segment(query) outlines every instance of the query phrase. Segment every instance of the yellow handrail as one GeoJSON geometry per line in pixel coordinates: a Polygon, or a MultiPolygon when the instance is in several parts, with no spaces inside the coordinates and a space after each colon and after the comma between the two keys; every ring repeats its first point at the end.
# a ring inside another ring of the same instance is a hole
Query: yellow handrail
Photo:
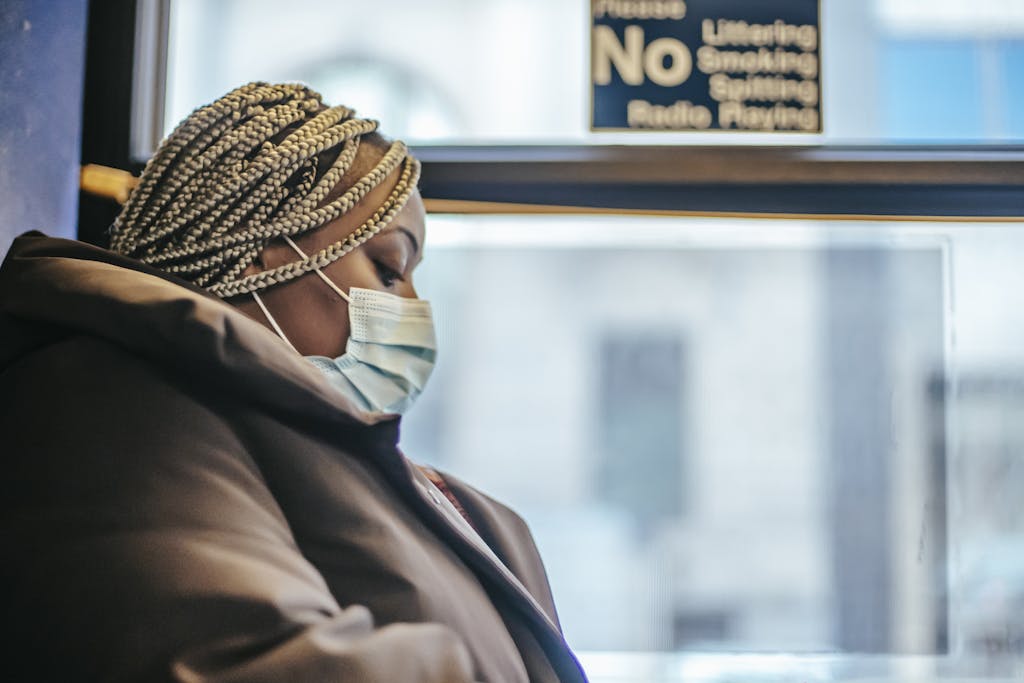
{"type": "Polygon", "coordinates": [[[86,164],[80,170],[80,187],[83,191],[96,195],[113,199],[122,204],[126,202],[130,192],[138,182],[137,178],[127,171],[96,164],[86,164]]]}

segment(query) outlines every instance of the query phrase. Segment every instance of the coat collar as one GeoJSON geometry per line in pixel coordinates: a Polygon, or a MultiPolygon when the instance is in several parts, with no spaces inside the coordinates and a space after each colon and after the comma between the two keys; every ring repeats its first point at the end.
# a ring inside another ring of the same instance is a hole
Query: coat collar
{"type": "Polygon", "coordinates": [[[366,438],[395,445],[398,433],[395,417],[367,414],[334,389],[316,368],[295,353],[271,331],[220,299],[182,280],[134,260],[94,246],[32,232],[16,238],[0,270],[0,314],[6,317],[0,324],[0,368],[49,339],[83,333],[102,338],[175,373],[220,390],[242,392],[270,413],[331,422],[333,426],[354,429],[383,423],[391,426],[364,434],[366,438]]]}

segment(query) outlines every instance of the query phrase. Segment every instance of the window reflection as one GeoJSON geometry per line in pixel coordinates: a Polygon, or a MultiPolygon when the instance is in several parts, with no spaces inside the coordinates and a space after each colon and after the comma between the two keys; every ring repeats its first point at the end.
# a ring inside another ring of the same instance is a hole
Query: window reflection
{"type": "MultiPolygon", "coordinates": [[[[804,664],[832,652],[819,680],[921,660],[945,671],[992,671],[1021,660],[1024,528],[1014,492],[1020,490],[1023,397],[1014,370],[1023,367],[1024,315],[1005,294],[1024,284],[1013,262],[1024,241],[1009,225],[835,223],[647,218],[432,217],[429,252],[418,276],[418,289],[437,306],[443,348],[432,386],[405,421],[404,450],[473,481],[520,511],[533,528],[548,566],[569,643],[616,671],[615,651],[639,667],[668,667],[677,673],[607,680],[688,680],[698,653],[788,653],[804,664]]],[[[726,677],[733,659],[700,659],[726,677]]]]}

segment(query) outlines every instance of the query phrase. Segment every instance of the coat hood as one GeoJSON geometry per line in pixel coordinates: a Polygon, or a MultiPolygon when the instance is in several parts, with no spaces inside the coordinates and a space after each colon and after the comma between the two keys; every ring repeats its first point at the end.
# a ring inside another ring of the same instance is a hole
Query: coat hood
{"type": "Polygon", "coordinates": [[[355,427],[385,422],[398,424],[396,417],[367,414],[331,386],[319,371],[265,327],[218,298],[167,273],[98,247],[32,232],[15,239],[0,269],[0,372],[37,349],[74,335],[88,335],[102,339],[186,381],[200,382],[216,390],[240,393],[272,414],[325,420],[355,427]]]}

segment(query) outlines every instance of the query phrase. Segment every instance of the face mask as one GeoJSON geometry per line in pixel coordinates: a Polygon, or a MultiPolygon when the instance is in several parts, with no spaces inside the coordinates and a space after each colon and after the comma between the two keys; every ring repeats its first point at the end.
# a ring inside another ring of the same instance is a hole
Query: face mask
{"type": "MultiPolygon", "coordinates": [[[[403,414],[422,391],[432,371],[436,356],[436,343],[430,304],[426,300],[404,298],[386,292],[352,287],[347,295],[317,268],[315,273],[348,303],[350,327],[350,336],[343,355],[333,359],[323,356],[305,356],[309,361],[319,368],[331,383],[364,410],[373,413],[403,414]]],[[[292,346],[255,291],[253,297],[279,336],[292,346]]],[[[287,243],[304,258],[308,258],[292,240],[286,236],[287,243]]]]}

